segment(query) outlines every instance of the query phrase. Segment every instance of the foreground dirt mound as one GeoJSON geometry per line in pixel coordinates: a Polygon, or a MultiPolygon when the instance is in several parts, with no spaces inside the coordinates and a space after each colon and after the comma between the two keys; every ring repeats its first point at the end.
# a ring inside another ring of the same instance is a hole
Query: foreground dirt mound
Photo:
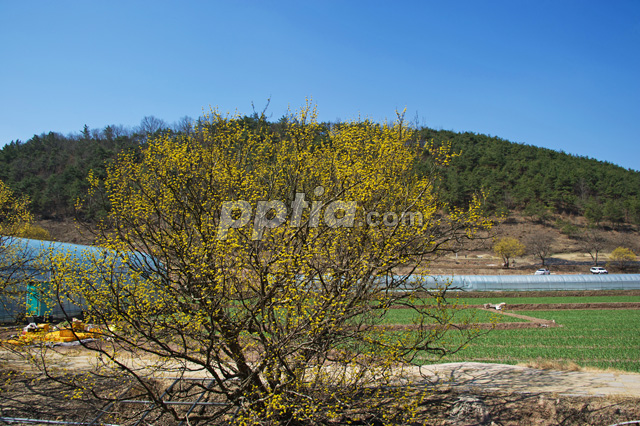
{"type": "Polygon", "coordinates": [[[438,409],[430,409],[429,424],[440,425],[608,425],[640,419],[640,374],[620,372],[594,371],[569,371],[547,370],[510,365],[464,362],[424,366],[416,370],[435,391],[430,400],[438,409]]]}
{"type": "Polygon", "coordinates": [[[482,425],[493,426],[607,426],[640,419],[639,400],[628,398],[576,397],[530,394],[490,392],[469,392],[447,389],[434,394],[425,401],[424,424],[438,426],[478,426],[482,425]]]}
{"type": "Polygon", "coordinates": [[[543,393],[563,396],[580,396],[627,397],[640,399],[640,374],[618,371],[563,371],[502,364],[492,364],[472,362],[459,362],[416,367],[416,376],[422,376],[423,380],[433,385],[444,385],[458,389],[507,392],[532,393],[538,394],[543,393]]]}
{"type": "MultiPolygon", "coordinates": [[[[548,426],[555,425],[573,426],[598,425],[611,425],[640,419],[640,374],[617,372],[569,371],[547,370],[509,365],[474,363],[451,363],[416,367],[412,371],[412,380],[404,385],[409,389],[408,396],[421,401],[412,425],[464,426],[483,425],[519,426],[524,425],[548,426]]],[[[119,412],[118,425],[135,424],[138,417],[131,411],[132,407],[123,405],[109,406],[106,401],[97,400],[88,392],[75,399],[68,399],[70,389],[39,374],[26,373],[0,369],[0,409],[2,418],[48,419],[57,422],[92,422],[107,408],[119,412]]],[[[94,392],[108,390],[118,395],[132,385],[115,378],[101,378],[95,382],[94,392]]],[[[349,424],[382,425],[377,416],[369,416],[369,420],[355,419],[346,411],[341,419],[326,424],[335,426],[349,424]]],[[[370,407],[377,412],[386,412],[383,401],[378,400],[370,407]]],[[[166,418],[161,425],[172,426],[179,423],[166,418]]]]}

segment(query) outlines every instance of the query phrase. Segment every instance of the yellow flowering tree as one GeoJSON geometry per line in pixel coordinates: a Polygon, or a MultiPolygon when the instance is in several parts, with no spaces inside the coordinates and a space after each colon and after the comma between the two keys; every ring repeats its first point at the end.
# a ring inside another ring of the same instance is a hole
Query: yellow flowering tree
{"type": "Polygon", "coordinates": [[[25,197],[16,197],[8,186],[4,182],[0,180],[0,235],[7,236],[14,236],[20,234],[25,225],[31,222],[33,218],[29,210],[29,200],[25,197]]]}
{"type": "Polygon", "coordinates": [[[15,284],[25,277],[21,267],[31,259],[20,245],[16,243],[15,237],[25,236],[25,230],[35,229],[30,223],[33,218],[29,210],[29,200],[25,197],[17,197],[4,182],[0,180],[0,304],[0,309],[4,309],[8,315],[12,315],[16,308],[24,299],[24,295],[15,284]]]}
{"type": "Polygon", "coordinates": [[[510,237],[505,237],[497,241],[494,245],[494,252],[498,255],[502,257],[503,261],[504,267],[508,268],[510,265],[510,260],[525,253],[525,246],[518,239],[510,237]]]}
{"type": "Polygon", "coordinates": [[[634,264],[637,258],[635,254],[631,249],[624,247],[618,247],[613,250],[609,256],[609,264],[617,266],[619,269],[624,271],[634,264]]]}
{"type": "MultiPolygon", "coordinates": [[[[135,378],[157,407],[179,419],[186,415],[173,405],[164,403],[160,390],[145,381],[161,371],[180,376],[199,373],[212,381],[199,386],[208,400],[224,401],[220,407],[189,415],[189,421],[221,419],[232,414],[237,422],[279,421],[300,424],[330,418],[353,402],[353,395],[373,384],[381,385],[397,379],[402,367],[419,356],[439,356],[459,349],[462,343],[447,345],[453,314],[443,287],[436,288],[415,272],[433,257],[490,226],[477,199],[466,209],[447,208],[441,201],[435,184],[439,167],[445,167],[452,155],[446,147],[423,147],[409,141],[412,133],[399,122],[389,125],[360,120],[326,127],[317,122],[315,108],[308,106],[280,123],[277,133],[263,116],[252,120],[211,113],[191,133],[178,135],[169,133],[151,138],[139,152],[124,153],[110,166],[104,181],[90,176],[91,192],[83,207],[96,203],[108,207],[108,215],[99,226],[98,242],[118,259],[94,258],[90,269],[75,268],[62,257],[57,261],[53,284],[85,302],[87,320],[101,327],[110,339],[102,344],[87,346],[119,371],[135,378]],[[411,308],[415,314],[411,331],[384,327],[389,309],[395,306],[411,308]],[[117,262],[130,266],[127,276],[113,273],[117,262]],[[418,172],[418,164],[427,157],[433,173],[418,172]],[[144,359],[144,369],[131,360],[131,353],[144,359]]],[[[470,337],[473,331],[462,328],[456,331],[470,337]]]]}

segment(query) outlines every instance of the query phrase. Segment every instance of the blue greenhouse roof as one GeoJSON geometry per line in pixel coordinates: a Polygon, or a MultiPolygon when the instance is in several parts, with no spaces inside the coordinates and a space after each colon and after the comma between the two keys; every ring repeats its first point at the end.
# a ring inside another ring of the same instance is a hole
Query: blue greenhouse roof
{"type": "MultiPolygon", "coordinates": [[[[4,239],[3,243],[12,247],[12,250],[8,251],[0,252],[0,256],[8,254],[12,256],[19,256],[24,260],[21,263],[21,268],[28,269],[45,270],[50,268],[46,261],[50,256],[61,255],[68,256],[80,265],[85,264],[89,264],[93,259],[115,254],[115,252],[93,246],[29,239],[9,237],[1,237],[4,239]]],[[[121,253],[121,261],[126,257],[129,261],[121,264],[119,269],[127,269],[133,266],[137,268],[153,270],[155,264],[151,256],[138,252],[134,254],[130,253],[121,253]]]]}
{"type": "Polygon", "coordinates": [[[466,291],[511,291],[528,290],[532,291],[553,290],[605,290],[640,289],[640,274],[559,274],[557,275],[466,275],[425,277],[426,281],[433,284],[451,282],[450,289],[466,291]]]}

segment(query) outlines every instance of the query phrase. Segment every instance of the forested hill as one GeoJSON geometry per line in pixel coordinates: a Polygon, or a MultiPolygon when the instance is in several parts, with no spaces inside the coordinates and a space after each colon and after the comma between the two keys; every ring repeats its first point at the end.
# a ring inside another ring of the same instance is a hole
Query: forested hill
{"type": "Polygon", "coordinates": [[[31,201],[31,209],[36,216],[47,219],[73,217],[75,200],[87,192],[88,185],[86,180],[89,170],[94,170],[101,177],[105,175],[105,162],[115,158],[120,151],[127,149],[138,149],[141,139],[139,135],[123,129],[116,134],[111,126],[103,130],[90,132],[87,128],[81,134],[66,136],[53,132],[36,136],[25,142],[12,142],[4,146],[0,151],[0,179],[10,186],[15,193],[28,195],[31,201]]]}
{"type": "Polygon", "coordinates": [[[517,210],[527,215],[540,218],[551,213],[565,213],[585,216],[592,222],[606,221],[616,224],[624,222],[640,224],[640,172],[623,168],[610,163],[529,145],[510,142],[501,138],[472,133],[457,133],[449,131],[440,131],[424,128],[419,131],[421,140],[450,141],[453,149],[462,154],[452,160],[452,167],[445,172],[443,184],[449,201],[454,204],[463,204],[471,194],[482,188],[486,190],[490,207],[498,211],[507,212],[517,210]]]}
{"type": "MultiPolygon", "coordinates": [[[[489,208],[497,212],[519,211],[528,216],[542,218],[553,213],[566,213],[585,216],[592,222],[631,223],[640,224],[640,172],[630,170],[608,163],[474,133],[461,133],[423,128],[416,131],[415,141],[450,141],[455,152],[460,152],[442,178],[441,187],[445,190],[448,201],[456,205],[464,205],[474,193],[484,190],[488,197],[489,208]]],[[[25,142],[11,142],[0,149],[0,178],[17,193],[27,194],[32,201],[32,211],[41,218],[65,218],[73,215],[75,199],[85,193],[87,187],[85,179],[90,168],[99,176],[103,175],[105,161],[112,159],[122,150],[139,148],[144,143],[148,130],[131,131],[120,126],[108,126],[102,130],[85,128],[80,134],[65,136],[53,132],[36,136],[25,142]]],[[[258,123],[250,116],[242,120],[249,125],[264,125],[274,132],[280,132],[281,123],[258,123]]],[[[152,131],[180,132],[178,128],[153,128],[152,131]]],[[[322,127],[327,131],[331,124],[326,124],[322,127]]]]}

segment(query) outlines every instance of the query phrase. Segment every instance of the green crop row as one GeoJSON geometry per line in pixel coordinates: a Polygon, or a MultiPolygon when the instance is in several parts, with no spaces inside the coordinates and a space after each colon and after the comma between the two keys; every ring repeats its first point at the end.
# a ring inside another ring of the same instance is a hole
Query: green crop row
{"type": "MultiPolygon", "coordinates": [[[[496,323],[511,322],[527,322],[524,320],[503,315],[497,312],[491,312],[475,309],[459,309],[454,312],[450,322],[457,323],[463,323],[467,322],[478,323],[488,323],[492,322],[496,323]]],[[[415,310],[411,309],[390,309],[384,319],[383,324],[413,324],[419,316],[415,310]]]]}
{"type": "MultiPolygon", "coordinates": [[[[568,310],[564,311],[541,311],[519,312],[524,315],[556,321],[563,327],[501,330],[493,330],[469,343],[465,349],[445,359],[438,361],[445,362],[473,361],[512,364],[524,363],[536,359],[558,362],[573,362],[583,367],[612,368],[629,371],[640,372],[640,310],[568,310]]],[[[437,361],[424,355],[420,361],[425,364],[437,361]]]]}

